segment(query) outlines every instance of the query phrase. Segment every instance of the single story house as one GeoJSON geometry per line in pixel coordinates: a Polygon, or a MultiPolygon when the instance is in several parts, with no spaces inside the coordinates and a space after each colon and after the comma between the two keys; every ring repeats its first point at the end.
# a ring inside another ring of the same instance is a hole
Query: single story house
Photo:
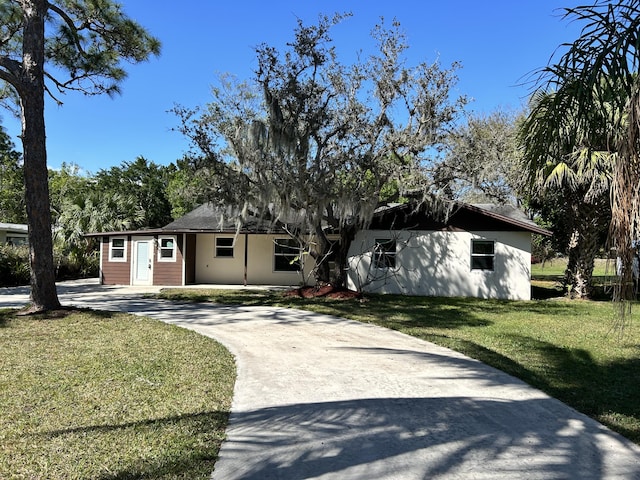
{"type": "Polygon", "coordinates": [[[5,244],[18,246],[21,245],[28,245],[28,225],[24,224],[6,223],[0,222],[0,246],[5,244]]]}
{"type": "MultiPolygon", "coordinates": [[[[510,299],[530,299],[531,234],[551,235],[549,231],[538,226],[514,207],[457,203],[446,219],[438,219],[423,208],[416,211],[408,204],[389,205],[378,210],[369,228],[358,232],[349,250],[348,287],[359,291],[436,296],[463,296],[510,299]]],[[[188,214],[159,229],[87,234],[100,239],[100,280],[103,284],[179,286],[193,284],[272,285],[296,286],[314,281],[310,275],[314,263],[309,255],[302,255],[295,242],[288,235],[284,224],[253,217],[239,225],[211,204],[204,204],[188,214]]]]}
{"type": "Polygon", "coordinates": [[[432,296],[470,297],[527,300],[531,298],[530,278],[532,234],[550,236],[551,232],[537,225],[518,209],[505,205],[456,203],[446,219],[436,217],[423,210],[414,211],[409,205],[402,204],[385,208],[378,212],[368,229],[360,231],[352,243],[349,256],[348,288],[383,293],[432,296]]]}

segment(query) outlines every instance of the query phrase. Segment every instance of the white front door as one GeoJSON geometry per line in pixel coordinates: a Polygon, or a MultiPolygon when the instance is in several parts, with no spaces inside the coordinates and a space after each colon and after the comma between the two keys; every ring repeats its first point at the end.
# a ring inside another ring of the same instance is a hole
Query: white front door
{"type": "Polygon", "coordinates": [[[151,285],[153,278],[153,239],[150,237],[134,237],[133,240],[132,285],[151,285]]]}

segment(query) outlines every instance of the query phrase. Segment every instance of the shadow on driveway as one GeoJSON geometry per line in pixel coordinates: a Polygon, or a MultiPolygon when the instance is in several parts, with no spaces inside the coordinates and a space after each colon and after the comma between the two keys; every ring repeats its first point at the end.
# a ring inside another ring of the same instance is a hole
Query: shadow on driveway
{"type": "Polygon", "coordinates": [[[378,398],[276,407],[232,414],[230,433],[234,440],[224,454],[245,461],[227,463],[221,462],[214,472],[214,479],[278,479],[299,480],[310,478],[362,479],[366,478],[429,479],[433,478],[550,479],[640,479],[637,453],[621,447],[622,456],[605,458],[591,433],[584,432],[586,417],[576,413],[567,417],[569,410],[553,399],[517,401],[465,398],[378,398]]]}

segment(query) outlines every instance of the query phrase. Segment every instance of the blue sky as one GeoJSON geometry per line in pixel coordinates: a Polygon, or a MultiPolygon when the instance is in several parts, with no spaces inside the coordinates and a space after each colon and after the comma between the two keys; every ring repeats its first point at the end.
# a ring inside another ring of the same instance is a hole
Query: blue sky
{"type": "MultiPolygon", "coordinates": [[[[308,24],[315,23],[320,13],[352,12],[353,16],[345,20],[332,31],[336,46],[344,62],[358,50],[366,50],[374,45],[368,33],[381,18],[399,20],[409,41],[408,64],[439,59],[444,68],[457,60],[462,64],[455,93],[474,98],[467,110],[478,112],[490,112],[498,108],[516,110],[526,103],[531,86],[522,83],[528,74],[545,65],[560,43],[573,41],[579,33],[578,26],[560,18],[562,7],[571,7],[580,3],[572,0],[394,0],[346,1],[327,0],[269,1],[239,0],[228,2],[213,0],[120,0],[126,12],[162,41],[162,55],[146,63],[128,66],[129,77],[122,85],[122,95],[114,97],[88,97],[75,93],[64,95],[62,108],[49,101],[46,108],[48,159],[50,168],[57,168],[64,162],[76,164],[91,173],[142,156],[159,164],[167,164],[181,157],[188,148],[187,142],[179,133],[171,131],[177,124],[177,117],[168,112],[175,104],[192,107],[211,101],[210,88],[219,73],[230,72],[242,79],[250,77],[256,64],[254,48],[262,42],[281,48],[292,39],[298,18],[308,24]]],[[[19,150],[19,122],[8,112],[0,112],[2,124],[14,138],[19,150]]]]}

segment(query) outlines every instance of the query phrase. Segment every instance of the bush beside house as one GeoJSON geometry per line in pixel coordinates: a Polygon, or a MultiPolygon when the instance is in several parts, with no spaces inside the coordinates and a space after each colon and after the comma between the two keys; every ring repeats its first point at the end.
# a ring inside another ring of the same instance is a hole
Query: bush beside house
{"type": "MultiPolygon", "coordinates": [[[[29,257],[29,250],[28,246],[0,245],[0,287],[28,285],[30,280],[29,257]]],[[[98,252],[94,252],[86,256],[81,262],[75,261],[70,257],[54,251],[54,258],[56,269],[56,280],[66,280],[82,278],[91,278],[98,276],[99,262],[98,252]]]]}
{"type": "Polygon", "coordinates": [[[24,285],[28,284],[30,276],[29,269],[29,248],[26,246],[22,246],[0,245],[0,287],[24,285]]]}

